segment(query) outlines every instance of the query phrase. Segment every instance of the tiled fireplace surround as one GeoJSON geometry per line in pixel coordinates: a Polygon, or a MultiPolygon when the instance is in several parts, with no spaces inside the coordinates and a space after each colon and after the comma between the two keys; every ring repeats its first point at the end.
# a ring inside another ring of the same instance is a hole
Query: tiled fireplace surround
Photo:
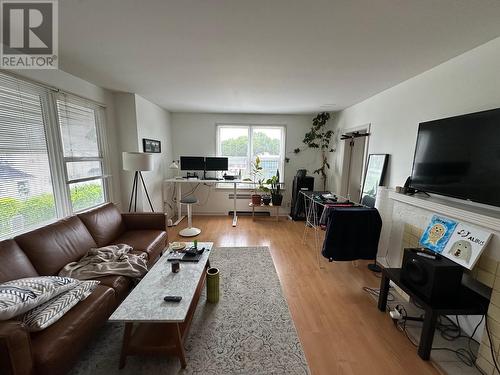
{"type": "MultiPolygon", "coordinates": [[[[380,188],[377,199],[377,205],[384,222],[379,246],[378,261],[385,266],[394,267],[400,267],[404,247],[418,247],[420,236],[427,225],[432,215],[437,214],[459,220],[494,233],[491,240],[470,274],[477,280],[493,289],[488,312],[488,322],[496,355],[500,358],[500,216],[500,212],[463,204],[456,201],[437,198],[413,197],[396,193],[390,189],[380,188]]],[[[494,368],[489,341],[484,327],[477,361],[477,365],[488,375],[500,375],[494,368]]]]}

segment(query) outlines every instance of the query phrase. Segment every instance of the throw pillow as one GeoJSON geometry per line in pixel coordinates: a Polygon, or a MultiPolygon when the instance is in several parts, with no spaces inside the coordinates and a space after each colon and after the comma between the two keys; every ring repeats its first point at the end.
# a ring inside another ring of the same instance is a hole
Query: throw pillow
{"type": "Polygon", "coordinates": [[[100,281],[82,281],[79,285],[72,289],[63,293],[43,304],[29,311],[23,315],[21,320],[29,331],[33,332],[42,330],[53,324],[61,318],[80,301],[88,297],[97,286],[100,281]]]}
{"type": "Polygon", "coordinates": [[[46,302],[50,299],[78,285],[81,282],[73,278],[54,276],[42,276],[38,277],[26,278],[10,281],[0,284],[0,320],[6,320],[26,312],[46,302]]]}

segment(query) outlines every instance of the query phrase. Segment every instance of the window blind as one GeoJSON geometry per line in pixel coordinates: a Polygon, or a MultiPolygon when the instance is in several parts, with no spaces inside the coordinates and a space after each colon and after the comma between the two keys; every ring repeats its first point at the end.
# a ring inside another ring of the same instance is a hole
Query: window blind
{"type": "Polygon", "coordinates": [[[43,98],[47,97],[49,91],[39,86],[30,84],[8,75],[0,73],[0,225],[0,237],[24,231],[52,220],[56,218],[56,212],[47,145],[43,98]]]}
{"type": "Polygon", "coordinates": [[[66,170],[66,181],[68,185],[72,207],[73,211],[80,211],[104,203],[106,195],[106,189],[103,170],[103,159],[98,129],[99,118],[98,113],[102,108],[90,102],[61,93],[56,100],[59,126],[63,149],[63,153],[66,170]]]}

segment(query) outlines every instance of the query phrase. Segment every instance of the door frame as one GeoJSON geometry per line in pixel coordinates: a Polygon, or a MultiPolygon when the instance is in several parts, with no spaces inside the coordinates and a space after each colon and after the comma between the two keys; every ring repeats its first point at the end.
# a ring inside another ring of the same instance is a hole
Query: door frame
{"type": "MultiPolygon", "coordinates": [[[[347,178],[348,166],[348,161],[346,158],[346,147],[347,141],[340,140],[340,135],[347,133],[351,133],[356,131],[370,133],[371,127],[371,123],[367,123],[367,124],[346,128],[339,129],[338,135],[339,135],[341,162],[340,174],[341,178],[340,189],[340,195],[346,196],[347,192],[347,187],[349,182],[347,178]]],[[[370,136],[366,136],[365,140],[362,169],[360,183],[360,189],[363,182],[368,155],[369,147],[370,136]]]]}

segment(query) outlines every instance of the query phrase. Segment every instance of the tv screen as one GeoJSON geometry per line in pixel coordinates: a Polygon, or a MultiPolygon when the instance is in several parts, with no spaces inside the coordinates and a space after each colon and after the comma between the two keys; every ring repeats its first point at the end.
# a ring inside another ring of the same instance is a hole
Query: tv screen
{"type": "Polygon", "coordinates": [[[500,108],[491,110],[421,123],[419,126],[410,187],[419,190],[496,206],[500,206],[500,108]]]}
{"type": "Polygon", "coordinates": [[[206,157],[205,160],[205,170],[208,171],[227,171],[228,169],[228,158],[226,157],[206,157]]]}
{"type": "Polygon", "coordinates": [[[180,158],[180,169],[182,170],[193,171],[204,170],[205,168],[205,159],[204,157],[182,156],[180,158]]]}

